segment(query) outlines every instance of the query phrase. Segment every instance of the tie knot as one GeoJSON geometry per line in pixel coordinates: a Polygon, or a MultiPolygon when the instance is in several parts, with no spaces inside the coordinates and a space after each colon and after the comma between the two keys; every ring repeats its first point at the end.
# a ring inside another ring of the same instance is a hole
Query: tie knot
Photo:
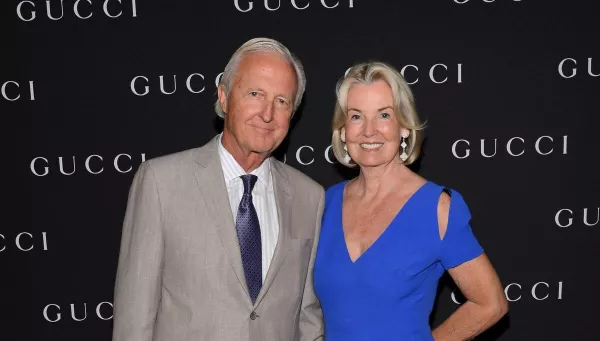
{"type": "Polygon", "coordinates": [[[240,177],[242,180],[244,188],[244,195],[248,194],[252,194],[251,193],[256,182],[258,178],[254,175],[251,174],[241,175],[240,177]]]}

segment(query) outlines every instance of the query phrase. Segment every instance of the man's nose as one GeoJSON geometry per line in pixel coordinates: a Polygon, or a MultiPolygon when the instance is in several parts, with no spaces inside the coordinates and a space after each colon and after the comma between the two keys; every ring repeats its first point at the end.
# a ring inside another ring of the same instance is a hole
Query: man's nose
{"type": "Polygon", "coordinates": [[[262,111],[260,116],[265,123],[269,123],[270,122],[274,119],[274,107],[272,103],[270,102],[269,102],[262,111]]]}

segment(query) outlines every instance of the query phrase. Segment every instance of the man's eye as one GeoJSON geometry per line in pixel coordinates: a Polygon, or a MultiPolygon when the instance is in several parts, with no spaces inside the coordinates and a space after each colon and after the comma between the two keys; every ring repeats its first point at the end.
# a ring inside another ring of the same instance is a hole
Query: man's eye
{"type": "Polygon", "coordinates": [[[258,92],[257,91],[253,91],[249,94],[252,94],[250,95],[254,97],[258,96],[258,92]]]}

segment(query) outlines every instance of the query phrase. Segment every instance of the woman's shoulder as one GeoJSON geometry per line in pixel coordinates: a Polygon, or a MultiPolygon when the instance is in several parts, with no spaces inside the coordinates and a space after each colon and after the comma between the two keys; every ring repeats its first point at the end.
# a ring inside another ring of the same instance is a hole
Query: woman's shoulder
{"type": "Polygon", "coordinates": [[[328,187],[325,193],[325,201],[328,202],[332,200],[332,198],[337,197],[337,195],[341,192],[343,192],[345,185],[348,181],[349,180],[345,180],[345,181],[340,182],[328,187]]]}
{"type": "Polygon", "coordinates": [[[337,183],[327,188],[326,193],[332,193],[337,192],[343,190],[348,180],[344,180],[344,181],[337,183]]]}
{"type": "Polygon", "coordinates": [[[459,191],[452,187],[446,186],[432,181],[428,181],[438,197],[438,213],[441,213],[451,219],[450,217],[456,218],[470,217],[470,212],[463,196],[459,191]]]}
{"type": "Polygon", "coordinates": [[[461,193],[453,187],[447,186],[444,184],[438,183],[434,181],[430,180],[426,180],[428,185],[432,188],[434,192],[439,192],[439,195],[442,195],[444,193],[451,197],[451,198],[455,197],[462,201],[463,197],[461,193]]]}

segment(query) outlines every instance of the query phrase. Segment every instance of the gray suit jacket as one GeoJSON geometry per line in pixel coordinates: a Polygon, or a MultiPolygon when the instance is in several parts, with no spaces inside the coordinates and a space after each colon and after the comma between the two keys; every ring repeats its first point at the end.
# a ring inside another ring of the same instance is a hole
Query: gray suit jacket
{"type": "Polygon", "coordinates": [[[254,305],[250,299],[246,285],[236,232],[217,148],[217,139],[202,147],[150,160],[142,164],[136,174],[131,187],[123,229],[115,290],[113,341],[241,341],[319,340],[323,338],[322,311],[313,290],[312,274],[324,201],[324,189],[304,174],[276,160],[272,160],[272,171],[280,229],[279,237],[272,261],[261,291],[254,305]]]}

